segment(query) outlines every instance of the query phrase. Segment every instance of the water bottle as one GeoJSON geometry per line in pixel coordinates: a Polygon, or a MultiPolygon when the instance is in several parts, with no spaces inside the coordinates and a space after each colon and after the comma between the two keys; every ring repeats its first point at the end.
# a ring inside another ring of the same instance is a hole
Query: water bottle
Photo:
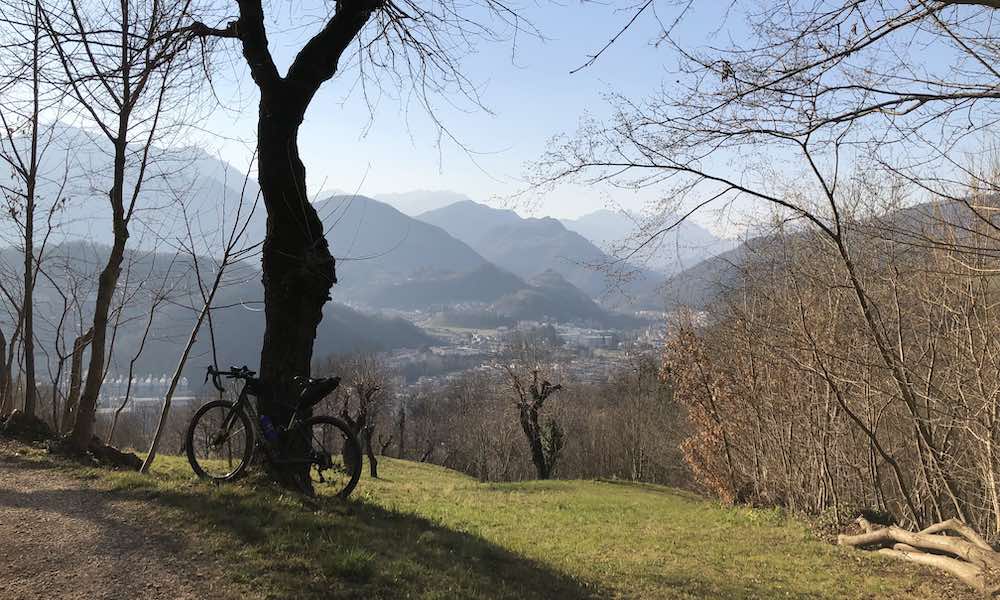
{"type": "Polygon", "coordinates": [[[278,439],[278,433],[275,428],[272,421],[268,416],[265,415],[260,417],[261,426],[266,440],[271,443],[276,443],[278,439]]]}

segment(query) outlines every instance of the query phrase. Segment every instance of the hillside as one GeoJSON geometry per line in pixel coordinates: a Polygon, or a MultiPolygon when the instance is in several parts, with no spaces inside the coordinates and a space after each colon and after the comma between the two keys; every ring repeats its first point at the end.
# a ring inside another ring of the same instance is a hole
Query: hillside
{"type": "Polygon", "coordinates": [[[504,226],[517,226],[523,219],[512,210],[494,208],[469,200],[465,200],[417,215],[419,220],[438,226],[457,238],[474,247],[478,247],[491,229],[504,226]]]}
{"type": "MultiPolygon", "coordinates": [[[[184,234],[186,221],[191,222],[195,239],[204,238],[205,247],[221,247],[221,238],[236,213],[241,197],[245,198],[244,214],[248,213],[259,187],[239,169],[197,147],[152,147],[148,148],[150,162],[146,172],[146,180],[130,225],[130,247],[148,250],[184,234]]],[[[52,209],[53,242],[85,241],[110,245],[113,240],[111,228],[111,211],[107,195],[111,184],[110,143],[105,136],[79,128],[59,124],[53,126],[52,140],[42,155],[39,169],[37,227],[40,231],[50,219],[48,213],[52,209]],[[61,200],[53,211],[53,201],[61,200]]],[[[126,172],[130,183],[138,176],[139,159],[146,149],[138,145],[129,148],[126,172]]],[[[262,240],[266,215],[262,203],[251,219],[252,243],[262,240]]],[[[9,220],[0,223],[0,237],[6,241],[16,239],[16,229],[9,220]]],[[[10,179],[10,167],[0,160],[0,176],[6,181],[10,179]]],[[[25,137],[15,142],[20,145],[28,144],[25,137]]],[[[47,139],[49,128],[44,127],[42,134],[47,139]]]]}
{"type": "MultiPolygon", "coordinates": [[[[153,468],[154,476],[93,470],[56,462],[41,455],[14,457],[0,449],[0,497],[41,498],[34,490],[12,490],[18,482],[50,480],[66,494],[106,507],[98,517],[108,539],[121,536],[120,505],[148,520],[147,528],[171,540],[173,581],[160,579],[164,587],[213,583],[219,597],[324,599],[353,598],[575,599],[580,598],[706,599],[775,598],[917,598],[964,597],[929,573],[828,544],[813,537],[802,523],[773,511],[724,508],[693,495],[663,487],[619,482],[568,481],[486,484],[444,468],[384,458],[382,480],[363,479],[350,503],[324,497],[314,504],[250,482],[218,486],[192,481],[188,465],[177,457],[162,457],[153,468]]],[[[61,540],[67,533],[56,518],[38,519],[35,528],[53,527],[48,539],[61,540]]],[[[11,521],[7,503],[0,507],[0,528],[11,521]]],[[[25,557],[10,557],[15,568],[25,557]]]]}
{"type": "Polygon", "coordinates": [[[684,307],[699,310],[703,308],[726,290],[731,289],[739,283],[740,266],[747,256],[750,248],[746,242],[736,248],[704,260],[668,278],[662,289],[662,296],[668,309],[684,307]]]}
{"type": "Polygon", "coordinates": [[[621,315],[616,315],[604,309],[554,270],[548,270],[529,280],[530,286],[500,298],[491,308],[496,313],[517,320],[524,320],[572,322],[589,323],[599,327],[616,327],[627,328],[637,325],[634,320],[621,315]]]}
{"type": "Polygon", "coordinates": [[[549,218],[522,218],[512,211],[493,208],[473,202],[460,202],[417,216],[421,220],[437,225],[459,239],[463,239],[489,261],[525,279],[529,279],[547,270],[554,270],[591,297],[598,297],[607,290],[605,276],[593,267],[604,263],[607,258],[603,252],[580,235],[567,230],[558,220],[549,218]]]}
{"type": "Polygon", "coordinates": [[[383,287],[364,298],[371,307],[429,310],[438,307],[470,302],[477,303],[489,303],[524,288],[528,285],[520,278],[489,263],[485,264],[474,271],[459,273],[436,274],[432,272],[419,273],[405,281],[383,287]]]}
{"type": "Polygon", "coordinates": [[[390,205],[407,215],[414,216],[458,202],[471,201],[463,194],[451,191],[443,190],[432,191],[428,190],[414,190],[409,192],[386,193],[375,194],[374,198],[379,201],[390,205]]]}
{"type": "MultiPolygon", "coordinates": [[[[152,297],[159,293],[160,282],[166,282],[163,289],[174,289],[171,301],[158,304],[147,343],[135,365],[138,373],[163,373],[172,369],[195,318],[190,306],[196,287],[190,257],[174,258],[172,254],[128,251],[121,288],[134,298],[114,322],[115,351],[109,366],[112,373],[127,371],[128,364],[140,346],[145,325],[152,306],[152,297]]],[[[254,266],[240,263],[231,266],[216,298],[213,314],[214,340],[219,364],[257,364],[264,323],[261,305],[263,294],[259,273],[254,266]]],[[[433,338],[408,321],[364,313],[336,302],[326,304],[313,355],[320,359],[332,353],[419,347],[435,342],[433,338]]],[[[49,252],[51,264],[60,267],[51,270],[53,280],[66,293],[76,285],[79,296],[87,298],[82,313],[87,316],[92,310],[94,281],[107,253],[106,246],[77,242],[52,247],[49,252]]],[[[62,308],[61,294],[49,279],[40,277],[36,294],[36,336],[47,345],[52,345],[62,308]]],[[[199,336],[188,364],[189,376],[212,361],[211,336],[206,327],[199,336]]],[[[0,261],[10,265],[18,265],[13,249],[0,249],[0,261]]],[[[64,335],[70,344],[78,332],[76,323],[64,327],[64,335]]],[[[203,266],[211,262],[201,258],[203,266]]]]}
{"type": "Polygon", "coordinates": [[[494,208],[470,201],[456,203],[419,215],[418,219],[437,225],[455,237],[466,242],[488,261],[525,279],[530,279],[549,270],[556,272],[591,298],[601,300],[621,293],[629,305],[656,308],[662,304],[656,288],[662,281],[662,275],[640,266],[625,266],[628,272],[627,281],[622,283],[618,266],[612,268],[616,271],[610,278],[606,271],[611,260],[604,251],[580,234],[568,229],[555,218],[523,218],[510,210],[494,208]]]}
{"type": "MultiPolygon", "coordinates": [[[[777,250],[778,237],[771,234],[764,234],[748,240],[729,250],[708,258],[668,278],[661,290],[668,309],[682,307],[702,309],[723,293],[740,285],[741,270],[749,259],[757,257],[766,262],[775,262],[767,255],[777,250]]],[[[944,234],[959,237],[968,236],[977,224],[975,217],[958,202],[929,202],[898,209],[851,224],[856,231],[875,240],[893,240],[901,244],[912,243],[925,244],[927,239],[937,239],[944,234]]],[[[786,234],[792,239],[801,239],[800,235],[793,232],[786,234]]]]}

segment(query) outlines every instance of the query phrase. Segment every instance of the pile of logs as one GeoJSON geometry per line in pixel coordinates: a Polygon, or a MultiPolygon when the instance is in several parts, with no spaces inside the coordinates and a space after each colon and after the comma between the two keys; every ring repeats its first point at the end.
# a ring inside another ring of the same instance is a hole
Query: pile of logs
{"type": "Polygon", "coordinates": [[[838,544],[874,551],[887,556],[941,569],[955,576],[968,585],[989,596],[1000,595],[1000,555],[975,531],[957,519],[950,519],[930,526],[918,532],[914,532],[895,526],[882,527],[874,526],[863,517],[856,520],[864,532],[854,535],[839,535],[838,544]]]}

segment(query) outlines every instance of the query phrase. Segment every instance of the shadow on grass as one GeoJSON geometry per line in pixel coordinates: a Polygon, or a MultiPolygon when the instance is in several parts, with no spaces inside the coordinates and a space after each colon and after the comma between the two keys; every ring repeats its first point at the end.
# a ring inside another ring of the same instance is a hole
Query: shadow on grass
{"type": "MultiPolygon", "coordinates": [[[[154,510],[148,517],[149,531],[127,533],[159,537],[160,521],[188,533],[170,543],[171,549],[196,561],[206,555],[223,568],[225,577],[253,596],[273,599],[366,598],[501,598],[505,599],[604,598],[612,594],[512,552],[476,536],[448,529],[421,517],[385,509],[362,500],[344,501],[325,497],[310,503],[267,486],[248,483],[221,486],[175,479],[158,479],[131,474],[117,474],[108,476],[112,490],[98,493],[107,500],[133,500],[149,503],[154,510]]],[[[72,511],[72,516],[90,519],[105,532],[122,526],[107,516],[106,511],[92,504],[87,514],[67,507],[78,503],[59,496],[81,493],[73,491],[39,491],[0,495],[0,507],[30,505],[43,510],[72,511]]],[[[28,469],[53,468],[47,461],[4,457],[8,465],[28,469]]]]}
{"type": "MultiPolygon", "coordinates": [[[[480,538],[448,529],[420,517],[387,510],[363,501],[346,502],[321,498],[319,510],[310,510],[295,499],[283,498],[271,489],[231,490],[220,488],[208,494],[182,490],[157,493],[157,502],[181,512],[194,522],[222,532],[240,545],[240,560],[247,560],[238,570],[243,583],[265,587],[274,597],[291,598],[383,597],[478,598],[588,598],[609,596],[480,538]]],[[[196,485],[191,488],[204,492],[206,486],[196,485]]]]}

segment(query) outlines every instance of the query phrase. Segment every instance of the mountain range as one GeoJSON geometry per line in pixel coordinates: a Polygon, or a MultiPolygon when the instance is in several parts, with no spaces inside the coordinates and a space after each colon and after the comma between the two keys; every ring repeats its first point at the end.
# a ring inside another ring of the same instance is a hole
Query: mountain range
{"type": "MultiPolygon", "coordinates": [[[[628,236],[627,216],[606,211],[563,222],[549,217],[525,218],[513,211],[488,207],[455,192],[417,192],[379,196],[383,201],[358,195],[333,195],[314,202],[337,260],[338,279],[317,345],[317,354],[367,347],[390,348],[427,345],[435,340],[410,323],[378,316],[384,310],[456,316],[485,315],[498,322],[529,320],[587,323],[603,327],[631,327],[635,320],[612,309],[611,292],[619,292],[631,302],[623,310],[663,307],[657,288],[664,280],[662,273],[646,267],[617,263],[608,253],[610,239],[628,236]]],[[[198,255],[216,254],[238,215],[247,222],[244,245],[253,247],[265,237],[266,219],[262,205],[247,216],[260,195],[257,183],[239,169],[197,148],[152,149],[158,158],[139,199],[130,231],[130,260],[136,264],[163,264],[190,227],[198,255]]],[[[43,161],[39,216],[55,224],[48,254],[73,263],[71,272],[93,274],[112,239],[108,203],[108,147],[100,137],[66,127],[58,132],[43,161]]],[[[225,357],[258,344],[262,329],[260,278],[254,267],[242,264],[239,278],[219,294],[221,307],[217,321],[225,357]]],[[[167,323],[155,339],[172,340],[183,335],[187,314],[176,307],[163,310],[167,323]]],[[[718,240],[694,224],[677,232],[691,246],[719,249],[718,240]]],[[[18,228],[8,222],[0,226],[0,237],[16,248],[18,228]]],[[[127,325],[122,330],[118,348],[126,353],[136,337],[127,325]]],[[[52,290],[40,290],[40,297],[54,298],[52,290]]],[[[164,363],[153,350],[151,364],[164,363]]],[[[231,356],[238,363],[253,359],[231,356]]],[[[4,261],[16,266],[13,254],[4,261]]],[[[128,322],[143,320],[141,312],[128,322]]]]}
{"type": "Polygon", "coordinates": [[[653,293],[662,276],[644,268],[628,266],[634,277],[625,290],[614,290],[618,282],[613,271],[621,266],[613,264],[612,258],[583,236],[566,228],[560,221],[552,218],[521,218],[515,211],[493,208],[467,200],[417,215],[419,220],[436,225],[467,244],[490,262],[523,278],[530,279],[548,271],[553,271],[592,298],[599,299],[611,292],[626,291],[639,298],[641,306],[656,306],[653,293]]]}

